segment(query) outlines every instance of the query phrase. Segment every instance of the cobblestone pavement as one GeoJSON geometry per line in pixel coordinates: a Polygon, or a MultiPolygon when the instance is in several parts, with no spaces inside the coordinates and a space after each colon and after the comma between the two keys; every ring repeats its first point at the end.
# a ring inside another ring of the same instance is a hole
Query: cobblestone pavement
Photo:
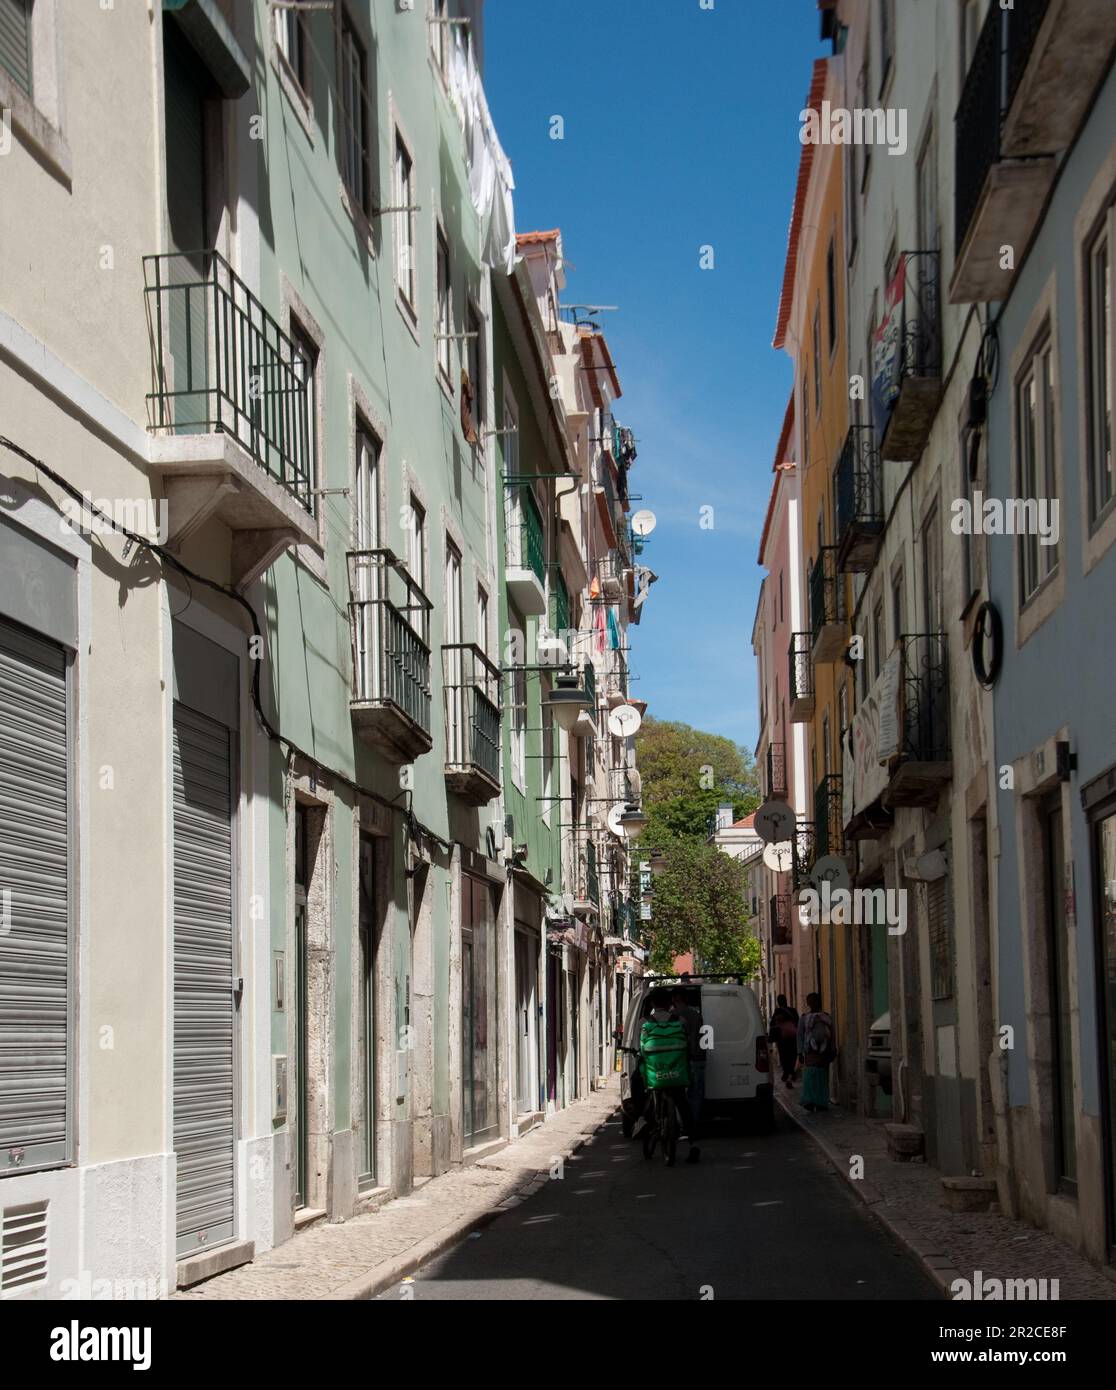
{"type": "Polygon", "coordinates": [[[1116,1283],[1057,1237],[995,1211],[955,1213],[945,1207],[939,1171],[922,1161],[898,1162],[888,1157],[884,1125],[834,1108],[817,1115],[801,1110],[797,1091],[788,1095],[779,1088],[776,1093],[786,1112],[807,1131],[873,1214],[920,1257],[932,1276],[948,1295],[951,1281],[960,1276],[972,1280],[978,1269],[985,1279],[1058,1279],[1060,1299],[1116,1299],[1116,1283]],[[860,1181],[849,1178],[851,1156],[862,1155],[865,1175],[860,1181]]]}
{"type": "Polygon", "coordinates": [[[605,1087],[546,1120],[544,1124],[487,1158],[432,1179],[408,1196],[388,1201],[376,1210],[339,1224],[318,1223],[249,1263],[171,1297],[183,1300],[324,1299],[367,1298],[461,1238],[496,1211],[508,1209],[547,1180],[554,1158],[568,1156],[606,1121],[618,1105],[618,1080],[613,1076],[605,1087]]]}

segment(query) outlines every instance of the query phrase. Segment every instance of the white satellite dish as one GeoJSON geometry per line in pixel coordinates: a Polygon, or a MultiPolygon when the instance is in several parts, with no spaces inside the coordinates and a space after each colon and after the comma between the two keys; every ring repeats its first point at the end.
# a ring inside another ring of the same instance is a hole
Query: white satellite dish
{"type": "Polygon", "coordinates": [[[637,733],[642,723],[642,717],[637,709],[633,705],[625,704],[617,707],[610,712],[607,722],[610,732],[617,737],[628,737],[637,733]]]}
{"type": "Polygon", "coordinates": [[[808,876],[809,884],[819,892],[823,882],[828,882],[832,890],[848,889],[852,883],[847,863],[844,858],[838,855],[826,855],[817,860],[808,876]]]}
{"type": "Polygon", "coordinates": [[[780,843],[790,839],[795,830],[796,820],[794,811],[785,802],[771,800],[764,803],[755,813],[753,823],[754,829],[763,841],[769,844],[780,843]]]}
{"type": "Polygon", "coordinates": [[[625,802],[616,802],[608,810],[606,821],[608,829],[621,840],[627,839],[625,832],[621,824],[621,819],[627,808],[625,802]]]}
{"type": "Polygon", "coordinates": [[[631,521],[631,526],[634,533],[641,538],[650,535],[657,525],[657,519],[652,511],[648,509],[642,509],[633,514],[631,521]]]}
{"type": "Polygon", "coordinates": [[[763,860],[765,865],[774,872],[779,873],[789,872],[793,863],[793,846],[789,840],[784,842],[766,844],[763,851],[763,860]]]}

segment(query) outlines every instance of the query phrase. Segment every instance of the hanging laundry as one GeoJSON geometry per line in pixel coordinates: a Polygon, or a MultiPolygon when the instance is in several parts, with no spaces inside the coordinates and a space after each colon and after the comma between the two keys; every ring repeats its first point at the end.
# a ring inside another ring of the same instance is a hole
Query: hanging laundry
{"type": "Polygon", "coordinates": [[[605,651],[606,643],[606,622],[604,606],[599,603],[594,609],[595,648],[597,653],[601,654],[605,651]]]}
{"type": "Polygon", "coordinates": [[[601,585],[598,577],[594,574],[590,586],[589,595],[591,600],[595,600],[599,598],[601,593],[601,585]]]}
{"type": "Polygon", "coordinates": [[[609,639],[609,645],[612,650],[618,650],[621,645],[621,638],[619,626],[615,608],[609,605],[607,615],[607,620],[609,639]]]}

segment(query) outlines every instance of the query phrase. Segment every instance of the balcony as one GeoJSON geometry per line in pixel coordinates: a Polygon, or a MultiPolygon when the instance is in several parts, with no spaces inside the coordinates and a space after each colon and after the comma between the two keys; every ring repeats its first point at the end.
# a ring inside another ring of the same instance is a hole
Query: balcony
{"type": "Polygon", "coordinates": [[[508,593],[518,610],[526,616],[540,616],[546,613],[545,559],[546,551],[542,516],[531,484],[522,482],[508,485],[505,492],[506,582],[508,593]]]}
{"type": "Polygon", "coordinates": [[[809,886],[809,875],[817,857],[815,827],[811,822],[799,820],[792,842],[792,863],[791,868],[793,888],[796,892],[809,886]]]}
{"type": "Polygon", "coordinates": [[[500,792],[501,750],[500,671],[476,644],[450,644],[442,646],[443,688],[446,736],[445,780],[448,788],[472,806],[482,806],[494,799],[500,792]]]}
{"type": "Polygon", "coordinates": [[[771,896],[769,902],[771,943],[774,948],[789,947],[793,944],[792,927],[793,915],[790,894],[776,894],[771,896]]]}
{"type": "Polygon", "coordinates": [[[583,665],[581,686],[588,698],[589,703],[579,714],[572,732],[575,737],[583,739],[596,737],[597,731],[598,691],[596,673],[592,661],[586,660],[583,665]]]}
{"type": "Polygon", "coordinates": [[[1016,0],[1012,9],[990,8],[962,92],[956,116],[955,233],[956,264],[950,290],[951,302],[1004,300],[1037,225],[1056,172],[1058,154],[1071,146],[1106,72],[1116,37],[1116,5],[1068,0],[1016,0]],[[1001,247],[1014,247],[1014,267],[1001,267],[1001,247]]]}
{"type": "Polygon", "coordinates": [[[940,300],[940,257],[937,251],[905,252],[902,258],[902,295],[898,341],[890,387],[890,411],[880,448],[881,459],[916,463],[926,446],[941,397],[942,379],[942,350],[940,300]]]}
{"type": "Polygon", "coordinates": [[[865,573],[871,570],[880,547],[884,523],[882,470],[873,426],[855,425],[849,429],[837,466],[835,479],[837,546],[837,566],[841,573],[865,573]]]}
{"type": "Polygon", "coordinates": [[[616,602],[630,595],[632,591],[633,572],[630,560],[624,556],[619,546],[615,546],[597,562],[596,571],[604,598],[616,602]]]}
{"type": "Polygon", "coordinates": [[[785,751],[786,747],[783,742],[768,744],[766,756],[766,799],[785,799],[788,789],[785,751]]]}
{"type": "Polygon", "coordinates": [[[952,777],[949,719],[948,645],[945,633],[903,635],[901,639],[900,694],[901,729],[900,760],[891,777],[884,800],[887,807],[935,807],[943,787],[952,777]]]}
{"type": "Polygon", "coordinates": [[[230,530],[229,573],[234,586],[247,589],[290,545],[319,542],[315,517],[312,382],[298,348],[217,252],[203,252],[144,257],[145,298],[153,386],[147,397],[152,469],[160,476],[168,505],[168,544],[175,550],[210,519],[219,519],[230,530]]]}
{"type": "Polygon", "coordinates": [[[790,697],[790,717],[792,723],[804,723],[813,718],[815,707],[815,695],[812,653],[812,636],[808,631],[793,634],[788,653],[788,689],[790,697]]]}
{"type": "Polygon", "coordinates": [[[843,810],[843,775],[830,773],[824,776],[815,791],[814,806],[814,840],[815,860],[831,854],[839,855],[845,853],[843,810]]]}
{"type": "Polygon", "coordinates": [[[842,658],[848,646],[848,625],[844,577],[838,568],[836,547],[823,547],[811,568],[809,585],[812,641],[812,658],[815,663],[831,663],[842,658]]]}
{"type": "Polygon", "coordinates": [[[390,762],[406,764],[432,748],[429,625],[430,601],[390,550],[349,551],[350,614],[353,658],[352,720],[358,736],[381,752],[390,762]]]}
{"type": "Polygon", "coordinates": [[[627,703],[629,696],[629,682],[627,662],[623,652],[619,648],[612,650],[612,659],[610,669],[606,679],[606,699],[609,706],[614,707],[627,703]]]}

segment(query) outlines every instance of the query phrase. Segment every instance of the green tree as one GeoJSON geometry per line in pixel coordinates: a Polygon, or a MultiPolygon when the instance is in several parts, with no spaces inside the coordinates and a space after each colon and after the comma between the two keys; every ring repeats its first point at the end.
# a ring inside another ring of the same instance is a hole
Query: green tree
{"type": "Polygon", "coordinates": [[[750,979],[760,965],[760,945],[749,929],[746,901],[747,874],[742,864],[695,835],[675,836],[657,846],[665,856],[665,867],[653,883],[650,960],[654,972],[672,973],[676,957],[693,953],[696,968],[717,974],[741,972],[750,979]]]}
{"type": "Polygon", "coordinates": [[[727,738],[692,728],[681,722],[655,720],[646,718],[637,737],[637,762],[642,778],[643,806],[650,822],[643,838],[648,845],[665,836],[684,835],[707,838],[719,804],[732,803],[736,820],[754,811],[761,801],[757,769],[750,754],[727,738]]]}

